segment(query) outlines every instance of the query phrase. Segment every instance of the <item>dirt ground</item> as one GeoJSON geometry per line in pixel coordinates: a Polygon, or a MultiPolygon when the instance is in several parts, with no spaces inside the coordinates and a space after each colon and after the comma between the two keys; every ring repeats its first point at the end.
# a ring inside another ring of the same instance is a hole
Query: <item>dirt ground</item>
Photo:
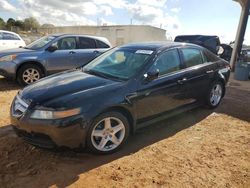
{"type": "Polygon", "coordinates": [[[193,110],[156,124],[141,130],[129,138],[127,145],[122,150],[115,154],[102,156],[90,154],[86,152],[76,153],[72,151],[54,152],[36,148],[27,144],[19,138],[15,136],[11,128],[8,115],[11,101],[20,88],[13,82],[0,77],[0,187],[34,187],[38,188],[51,187],[161,187],[250,187],[250,82],[238,82],[231,80],[225,97],[219,108],[213,111],[202,108],[193,110]]]}

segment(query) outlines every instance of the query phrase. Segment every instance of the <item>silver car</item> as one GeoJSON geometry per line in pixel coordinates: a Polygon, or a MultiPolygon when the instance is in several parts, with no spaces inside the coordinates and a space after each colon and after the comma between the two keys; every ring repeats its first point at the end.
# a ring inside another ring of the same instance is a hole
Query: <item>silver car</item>
{"type": "Polygon", "coordinates": [[[86,64],[102,53],[108,50],[111,46],[110,42],[106,38],[93,36],[81,35],[58,34],[46,36],[32,43],[26,47],[2,51],[0,53],[0,75],[17,80],[21,85],[27,85],[33,83],[41,78],[54,73],[78,67],[82,66],[86,64]]]}

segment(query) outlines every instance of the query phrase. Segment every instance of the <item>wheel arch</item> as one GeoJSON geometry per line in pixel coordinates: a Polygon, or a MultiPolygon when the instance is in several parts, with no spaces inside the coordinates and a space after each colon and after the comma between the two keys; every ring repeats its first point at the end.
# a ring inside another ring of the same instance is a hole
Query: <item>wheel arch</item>
{"type": "Polygon", "coordinates": [[[134,134],[135,130],[135,123],[136,125],[135,119],[133,115],[127,108],[120,106],[114,106],[112,107],[107,108],[101,112],[104,113],[113,111],[118,112],[122,114],[126,117],[128,118],[130,129],[130,134],[134,134]]]}
{"type": "Polygon", "coordinates": [[[213,82],[218,81],[222,83],[223,85],[223,92],[222,97],[226,96],[225,95],[226,85],[226,80],[223,74],[219,73],[218,73],[216,77],[213,81],[213,82]]]}
{"type": "Polygon", "coordinates": [[[16,79],[17,79],[18,72],[22,66],[30,64],[34,64],[38,66],[39,66],[39,69],[40,67],[43,73],[43,76],[46,76],[47,74],[45,67],[38,61],[25,61],[23,62],[19,65],[18,66],[16,70],[15,80],[16,79]]]}

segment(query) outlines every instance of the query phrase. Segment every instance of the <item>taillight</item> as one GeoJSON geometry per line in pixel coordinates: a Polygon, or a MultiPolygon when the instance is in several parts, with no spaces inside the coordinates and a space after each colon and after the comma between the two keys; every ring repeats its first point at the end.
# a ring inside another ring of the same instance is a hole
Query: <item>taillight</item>
{"type": "Polygon", "coordinates": [[[226,63],[226,69],[227,67],[230,71],[231,69],[231,67],[229,63],[226,63]]]}

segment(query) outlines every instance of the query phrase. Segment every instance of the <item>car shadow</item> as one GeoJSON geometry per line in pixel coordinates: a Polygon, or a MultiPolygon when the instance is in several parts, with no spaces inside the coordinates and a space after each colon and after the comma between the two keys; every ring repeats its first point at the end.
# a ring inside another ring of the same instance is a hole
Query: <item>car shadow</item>
{"type": "MultiPolygon", "coordinates": [[[[213,111],[201,108],[198,108],[157,123],[137,131],[136,134],[131,136],[128,140],[127,144],[119,151],[110,155],[97,155],[91,154],[87,151],[80,152],[67,151],[53,152],[46,150],[33,147],[16,137],[10,125],[0,128],[0,133],[3,132],[0,136],[1,137],[0,144],[5,144],[7,149],[12,155],[7,157],[13,161],[19,161],[17,167],[13,166],[13,170],[10,174],[10,168],[2,168],[0,174],[4,174],[8,172],[11,176],[5,176],[2,181],[2,185],[7,184],[11,185],[9,178],[18,177],[21,173],[22,178],[20,181],[25,182],[25,187],[51,187],[49,186],[65,187],[70,185],[79,179],[79,175],[113,161],[132,154],[146,147],[162,140],[170,137],[181,131],[190,127],[201,121],[211,114],[213,111]],[[46,182],[40,182],[40,179],[46,179],[46,182]],[[8,145],[12,147],[14,148],[8,148],[8,145]],[[34,183],[34,178],[37,181],[34,183]]],[[[20,178],[16,178],[13,186],[19,185],[19,179],[20,178]]],[[[1,163],[8,163],[3,159],[0,163],[1,167],[2,167],[1,163]]]]}
{"type": "Polygon", "coordinates": [[[250,122],[250,91],[232,87],[228,87],[227,90],[226,96],[224,97],[220,106],[214,111],[216,112],[226,114],[242,120],[250,122]]]}
{"type": "Polygon", "coordinates": [[[0,92],[3,91],[9,91],[14,90],[21,89],[21,86],[17,84],[14,80],[8,79],[0,76],[0,92]]]}

